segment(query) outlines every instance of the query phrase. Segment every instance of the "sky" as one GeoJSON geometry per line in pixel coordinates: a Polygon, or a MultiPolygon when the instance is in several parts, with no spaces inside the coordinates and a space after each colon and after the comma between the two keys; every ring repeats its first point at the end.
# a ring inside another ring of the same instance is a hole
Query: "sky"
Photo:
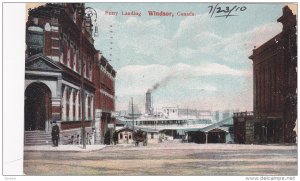
{"type": "Polygon", "coordinates": [[[284,4],[275,3],[259,4],[218,4],[222,9],[236,7],[231,13],[238,16],[220,17],[214,17],[217,13],[211,16],[209,6],[217,4],[203,3],[86,3],[86,7],[93,7],[97,12],[97,21],[99,32],[99,37],[95,37],[95,47],[100,50],[117,72],[115,84],[116,88],[116,110],[127,110],[130,99],[133,97],[134,103],[138,105],[141,111],[145,111],[145,94],[147,90],[152,88],[155,84],[159,84],[158,88],[152,91],[154,109],[159,109],[165,106],[177,106],[181,108],[208,110],[221,110],[232,109],[242,111],[251,111],[253,107],[252,61],[248,58],[252,53],[253,48],[259,46],[281,32],[282,25],[276,21],[281,16],[284,4]],[[147,11],[157,11],[172,12],[174,17],[149,16],[147,11]],[[141,12],[141,16],[125,16],[121,13],[133,11],[141,12]],[[177,12],[193,12],[196,16],[176,16],[177,12]],[[118,12],[117,16],[105,14],[105,12],[118,12]],[[235,10],[244,7],[244,11],[235,10]]]}

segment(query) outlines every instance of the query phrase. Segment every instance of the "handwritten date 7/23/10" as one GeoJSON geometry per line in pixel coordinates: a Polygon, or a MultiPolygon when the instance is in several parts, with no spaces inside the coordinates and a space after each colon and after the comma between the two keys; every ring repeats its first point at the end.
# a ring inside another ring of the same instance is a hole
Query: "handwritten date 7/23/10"
{"type": "Polygon", "coordinates": [[[209,13],[211,15],[211,19],[213,17],[224,17],[226,18],[230,16],[238,16],[237,14],[233,14],[233,13],[242,12],[246,10],[248,8],[244,6],[238,7],[240,6],[235,5],[231,7],[230,6],[226,6],[225,8],[219,6],[219,3],[215,5],[211,5],[207,7],[210,8],[209,13]]]}

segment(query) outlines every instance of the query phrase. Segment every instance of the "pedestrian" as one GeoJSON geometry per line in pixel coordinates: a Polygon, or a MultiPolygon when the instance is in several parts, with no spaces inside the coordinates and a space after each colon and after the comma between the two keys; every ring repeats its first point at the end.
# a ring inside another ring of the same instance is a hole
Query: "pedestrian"
{"type": "Polygon", "coordinates": [[[114,144],[115,146],[118,142],[118,133],[116,132],[113,133],[113,138],[114,144]]]}
{"type": "Polygon", "coordinates": [[[58,145],[59,135],[59,131],[60,133],[59,127],[56,123],[56,121],[53,121],[53,125],[51,134],[52,138],[53,146],[57,147],[58,145]]]}

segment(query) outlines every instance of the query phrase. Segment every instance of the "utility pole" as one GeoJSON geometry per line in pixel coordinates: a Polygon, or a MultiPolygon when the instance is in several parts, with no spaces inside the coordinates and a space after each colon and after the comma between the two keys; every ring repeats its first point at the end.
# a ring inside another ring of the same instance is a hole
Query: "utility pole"
{"type": "Polygon", "coordinates": [[[95,16],[95,20],[94,20],[96,25],[95,26],[94,36],[96,37],[98,36],[97,17],[97,13],[94,9],[90,7],[86,7],[79,10],[81,14],[81,20],[83,24],[80,25],[80,48],[81,66],[81,83],[80,87],[81,93],[81,121],[82,135],[82,139],[83,149],[86,149],[86,145],[85,128],[85,102],[84,83],[84,66],[85,66],[83,58],[83,34],[82,29],[85,28],[84,26],[85,17],[92,18],[90,17],[95,16]]]}
{"type": "Polygon", "coordinates": [[[133,129],[133,133],[134,131],[134,113],[133,102],[133,98],[131,96],[131,98],[132,106],[131,104],[132,108],[132,117],[133,129]]]}
{"type": "MultiPolygon", "coordinates": [[[[81,135],[83,147],[83,149],[86,149],[85,134],[85,107],[84,84],[84,68],[83,51],[83,36],[82,31],[83,25],[81,25],[80,28],[80,51],[80,60],[81,78],[81,82],[80,86],[81,94],[81,130],[81,135]]],[[[82,11],[83,15],[81,20],[84,21],[84,19],[85,13],[83,12],[82,11]]],[[[84,12],[84,9],[83,10],[84,12]]]]}
{"type": "Polygon", "coordinates": [[[82,135],[82,139],[83,149],[86,149],[85,132],[85,104],[84,87],[84,63],[82,49],[83,51],[82,42],[83,44],[82,39],[82,31],[80,34],[80,39],[81,55],[81,121],[82,135]]]}
{"type": "Polygon", "coordinates": [[[187,120],[186,121],[188,127],[188,120],[189,108],[187,106],[187,120]]]}

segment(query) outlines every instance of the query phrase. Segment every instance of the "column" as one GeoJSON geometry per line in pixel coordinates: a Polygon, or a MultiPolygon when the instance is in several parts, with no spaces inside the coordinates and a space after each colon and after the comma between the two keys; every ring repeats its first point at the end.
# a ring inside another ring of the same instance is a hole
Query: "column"
{"type": "Polygon", "coordinates": [[[73,111],[73,99],[74,91],[71,87],[70,91],[69,104],[69,120],[72,121],[74,120],[73,113],[74,109],[73,111]]]}
{"type": "Polygon", "coordinates": [[[79,110],[78,108],[79,118],[80,122],[82,119],[82,102],[81,91],[78,91],[78,101],[79,105],[78,103],[79,110]]]}
{"type": "Polygon", "coordinates": [[[94,117],[94,98],[92,95],[90,99],[91,99],[90,103],[91,101],[90,105],[91,103],[90,108],[91,118],[93,121],[94,117]]]}
{"type": "Polygon", "coordinates": [[[75,107],[75,120],[78,120],[76,121],[80,120],[79,117],[79,100],[80,92],[78,91],[76,91],[75,96],[76,94],[75,107]]]}
{"type": "MultiPolygon", "coordinates": [[[[52,120],[56,120],[57,121],[61,120],[61,114],[62,108],[61,110],[62,104],[61,106],[62,102],[61,101],[63,100],[59,97],[52,97],[51,100],[52,105],[50,106],[52,106],[52,110],[50,111],[52,111],[51,115],[52,113],[51,117],[52,115],[52,120]]],[[[51,131],[52,127],[51,128],[51,124],[46,124],[46,131],[51,131]]]]}
{"type": "Polygon", "coordinates": [[[62,120],[65,121],[66,121],[66,100],[67,92],[66,94],[67,90],[67,89],[65,86],[63,90],[62,105],[62,120]]]}
{"type": "Polygon", "coordinates": [[[205,132],[206,140],[206,145],[208,142],[208,132],[205,132]]]}
{"type": "Polygon", "coordinates": [[[86,116],[84,116],[86,121],[87,120],[89,119],[88,110],[88,97],[89,97],[86,93],[85,100],[85,111],[84,115],[86,116]]]}
{"type": "Polygon", "coordinates": [[[71,120],[69,119],[70,107],[69,101],[70,99],[70,88],[68,87],[66,87],[66,102],[65,100],[66,106],[66,121],[67,121],[71,120]]]}
{"type": "Polygon", "coordinates": [[[101,140],[101,131],[100,133],[101,127],[101,111],[100,109],[96,109],[95,112],[96,113],[95,116],[95,135],[96,133],[95,138],[95,144],[100,144],[101,140]]]}
{"type": "Polygon", "coordinates": [[[225,143],[227,143],[230,139],[231,141],[230,136],[229,132],[226,132],[225,135],[225,143]]]}

